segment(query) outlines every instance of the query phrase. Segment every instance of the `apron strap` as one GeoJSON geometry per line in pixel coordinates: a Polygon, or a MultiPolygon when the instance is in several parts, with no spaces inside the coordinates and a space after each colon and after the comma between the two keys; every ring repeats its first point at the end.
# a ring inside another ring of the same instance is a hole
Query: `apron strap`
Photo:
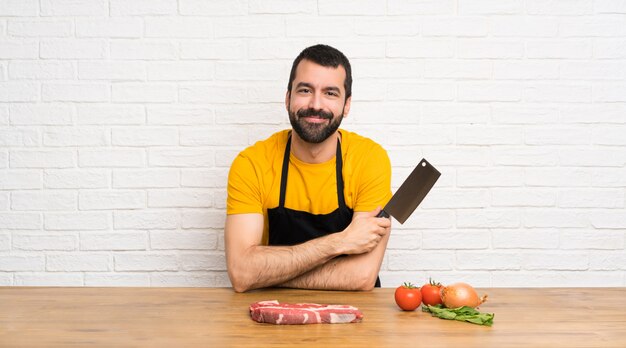
{"type": "MultiPolygon", "coordinates": [[[[341,142],[337,138],[336,159],[336,171],[337,193],[339,207],[345,207],[346,205],[344,195],[344,183],[342,173],[342,169],[343,163],[342,159],[341,142]]],[[[287,142],[284,155],[281,176],[279,208],[283,208],[285,203],[287,179],[290,155],[291,137],[289,135],[287,142]]]]}

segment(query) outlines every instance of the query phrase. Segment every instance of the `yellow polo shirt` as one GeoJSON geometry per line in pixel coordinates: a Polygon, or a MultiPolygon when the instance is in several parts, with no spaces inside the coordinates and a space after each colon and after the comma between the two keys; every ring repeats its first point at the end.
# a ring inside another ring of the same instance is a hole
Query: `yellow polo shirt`
{"type": "MultiPolygon", "coordinates": [[[[228,178],[227,214],[262,213],[265,222],[262,243],[268,244],[268,226],[267,209],[278,207],[283,157],[290,130],[283,130],[274,134],[264,141],[260,141],[241,152],[233,161],[228,178]]],[[[374,210],[377,206],[384,207],[391,197],[391,166],[387,153],[381,146],[370,139],[340,128],[343,165],[344,197],[347,206],[357,212],[374,210]]],[[[289,166],[285,203],[286,208],[317,214],[327,214],[338,208],[335,158],[326,162],[317,164],[305,163],[291,154],[289,166]]]]}

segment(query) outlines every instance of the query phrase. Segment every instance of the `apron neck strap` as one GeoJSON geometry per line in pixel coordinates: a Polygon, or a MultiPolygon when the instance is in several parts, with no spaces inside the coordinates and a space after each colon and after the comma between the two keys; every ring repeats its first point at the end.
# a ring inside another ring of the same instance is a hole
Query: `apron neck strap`
{"type": "MultiPolygon", "coordinates": [[[[345,206],[344,191],[344,185],[342,173],[342,169],[343,163],[342,158],[341,143],[339,139],[337,139],[336,156],[336,171],[337,193],[339,207],[345,206]]],[[[289,163],[291,143],[291,135],[289,135],[287,142],[283,159],[283,163],[281,176],[280,195],[279,207],[281,208],[284,207],[285,202],[287,178],[289,163]]]]}

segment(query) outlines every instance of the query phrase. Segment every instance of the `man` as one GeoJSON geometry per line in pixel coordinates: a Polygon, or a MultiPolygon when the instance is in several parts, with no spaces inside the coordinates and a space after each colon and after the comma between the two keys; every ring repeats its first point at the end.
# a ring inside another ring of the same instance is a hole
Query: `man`
{"type": "Polygon", "coordinates": [[[347,117],[350,109],[352,80],[350,62],[340,51],[325,45],[315,45],[302,51],[293,63],[285,99],[286,107],[293,130],[284,130],[242,151],[233,162],[229,173],[225,241],[228,274],[235,291],[242,292],[253,289],[272,286],[313,289],[346,290],[371,290],[375,285],[379,286],[378,274],[389,236],[391,221],[386,218],[376,218],[381,208],[391,197],[390,183],[391,173],[390,161],[384,149],[369,139],[339,128],[343,117],[347,117]]]}

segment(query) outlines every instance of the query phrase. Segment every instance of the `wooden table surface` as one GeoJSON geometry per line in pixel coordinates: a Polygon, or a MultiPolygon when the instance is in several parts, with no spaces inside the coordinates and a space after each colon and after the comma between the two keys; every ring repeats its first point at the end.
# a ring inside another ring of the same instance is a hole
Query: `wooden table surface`
{"type": "Polygon", "coordinates": [[[439,319],[421,311],[405,312],[398,309],[393,298],[394,289],[376,289],[371,292],[347,292],[270,289],[238,294],[227,288],[70,288],[48,287],[0,287],[0,347],[39,346],[43,347],[94,346],[113,347],[136,346],[153,346],[259,347],[266,346],[289,347],[315,346],[330,347],[398,347],[402,346],[469,347],[626,347],[626,288],[505,288],[479,289],[479,293],[489,293],[489,301],[481,307],[482,311],[495,313],[494,326],[486,327],[462,322],[439,319]],[[363,322],[354,324],[274,325],[254,323],[249,316],[248,307],[251,302],[274,299],[284,302],[307,302],[354,305],[364,313],[363,322]]]}

